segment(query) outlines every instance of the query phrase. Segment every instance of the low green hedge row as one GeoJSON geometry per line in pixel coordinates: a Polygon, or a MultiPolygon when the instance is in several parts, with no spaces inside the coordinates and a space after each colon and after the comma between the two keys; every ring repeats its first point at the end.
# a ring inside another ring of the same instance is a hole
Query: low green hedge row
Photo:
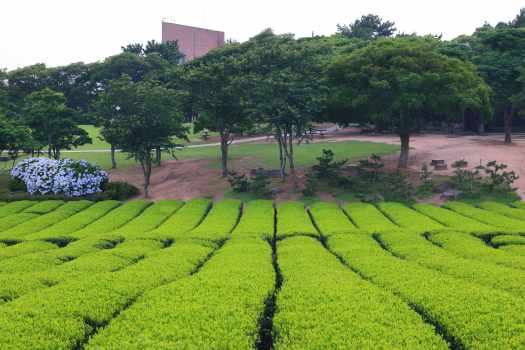
{"type": "Polygon", "coordinates": [[[0,219],[0,232],[10,229],[20,224],[22,224],[39,216],[38,214],[30,213],[19,213],[15,214],[9,215],[8,216],[1,218],[0,219]]]}
{"type": "Polygon", "coordinates": [[[513,255],[524,257],[525,257],[525,245],[507,245],[499,248],[500,249],[503,251],[513,255]]]}
{"type": "Polygon", "coordinates": [[[176,200],[163,200],[154,203],[145,209],[141,214],[117,229],[114,232],[127,238],[127,239],[135,237],[144,233],[155,229],[181,208],[184,204],[184,202],[176,200]]]}
{"type": "Polygon", "coordinates": [[[419,232],[427,232],[443,228],[444,226],[438,222],[400,203],[390,202],[383,202],[378,204],[378,208],[395,223],[401,227],[419,232]]]}
{"type": "Polygon", "coordinates": [[[109,213],[113,214],[110,212],[121,204],[119,201],[111,200],[97,202],[86,209],[79,212],[66,219],[35,233],[30,234],[24,237],[27,240],[34,240],[50,238],[55,238],[66,237],[71,233],[79,230],[101,218],[109,213]]]}
{"type": "Polygon", "coordinates": [[[519,270],[471,259],[464,258],[437,246],[427,240],[422,236],[413,232],[399,231],[377,235],[380,242],[391,252],[395,255],[407,260],[418,264],[468,281],[474,283],[478,283],[490,287],[507,291],[515,295],[525,297],[525,273],[519,270]]]}
{"type": "Polygon", "coordinates": [[[124,268],[142,259],[149,254],[159,251],[163,246],[160,242],[151,240],[143,241],[136,241],[124,242],[112,249],[106,249],[96,252],[85,254],[73,260],[53,267],[47,270],[31,273],[21,274],[17,273],[7,274],[0,274],[0,300],[12,300],[19,297],[24,294],[69,280],[93,275],[97,273],[108,272],[113,272],[124,268]]]}
{"type": "Polygon", "coordinates": [[[447,202],[442,206],[452,210],[460,214],[471,218],[486,224],[493,226],[498,227],[505,230],[516,231],[521,231],[525,232],[525,224],[520,220],[515,219],[490,211],[478,208],[462,202],[447,202]]]}
{"type": "Polygon", "coordinates": [[[281,238],[298,235],[304,235],[319,236],[319,233],[313,224],[311,219],[306,211],[303,203],[297,202],[285,202],[278,205],[277,210],[277,238],[281,238]]]}
{"type": "Polygon", "coordinates": [[[476,233],[490,233],[498,229],[491,226],[465,216],[461,215],[457,212],[430,204],[416,204],[412,207],[420,213],[429,217],[445,226],[462,231],[476,233]]]}
{"type": "MultiPolygon", "coordinates": [[[[277,311],[274,318],[274,335],[275,349],[441,349],[447,349],[447,345],[421,317],[399,298],[366,281],[346,267],[334,256],[321,246],[319,241],[309,237],[291,237],[277,243],[278,260],[283,279],[283,284],[277,296],[277,311]]],[[[344,237],[353,235],[337,235],[333,237],[344,237]]]]}
{"type": "Polygon", "coordinates": [[[324,236],[329,236],[335,234],[344,234],[359,231],[352,223],[338,205],[334,203],[329,203],[319,202],[312,205],[309,209],[314,222],[324,236]]]}
{"type": "Polygon", "coordinates": [[[523,209],[525,209],[525,201],[516,201],[512,203],[512,206],[516,208],[523,209]]]}
{"type": "MultiPolygon", "coordinates": [[[[516,219],[525,221],[525,208],[521,209],[508,206],[502,203],[488,201],[482,202],[479,206],[483,209],[485,209],[502,215],[516,219]]],[[[523,223],[524,228],[525,227],[525,223],[523,223]]]]}
{"type": "Polygon", "coordinates": [[[272,200],[254,200],[244,204],[241,218],[232,235],[232,237],[259,237],[272,239],[274,238],[275,224],[275,209],[272,200]]]}
{"type": "Polygon", "coordinates": [[[399,229],[400,228],[384,215],[372,204],[355,202],[347,204],[343,208],[352,221],[359,229],[368,231],[369,232],[379,232],[399,229]]]}
{"type": "Polygon", "coordinates": [[[0,248],[0,261],[4,259],[11,258],[19,256],[26,254],[37,253],[37,252],[49,250],[58,248],[58,246],[50,242],[42,241],[26,241],[28,242],[23,242],[4,248],[0,248]]]}
{"type": "Polygon", "coordinates": [[[107,328],[99,332],[87,345],[85,349],[109,349],[114,348],[141,349],[254,349],[258,334],[259,320],[264,311],[266,299],[272,294],[274,288],[275,274],[272,265],[272,252],[269,244],[258,238],[234,238],[225,243],[198,273],[146,293],[141,299],[111,322],[107,328]]]}
{"type": "Polygon", "coordinates": [[[496,246],[501,247],[499,246],[510,245],[518,245],[522,244],[525,245],[525,236],[513,235],[497,235],[499,236],[495,236],[491,239],[491,243],[496,246]]]}
{"type": "Polygon", "coordinates": [[[0,265],[0,273],[30,273],[45,270],[67,262],[77,258],[81,255],[97,251],[101,249],[109,249],[114,247],[123,241],[123,237],[113,236],[104,238],[96,237],[85,239],[70,243],[64,248],[48,250],[36,253],[28,254],[23,255],[4,260],[0,265]]]}
{"type": "Polygon", "coordinates": [[[5,217],[13,214],[18,213],[36,204],[37,202],[26,200],[22,200],[24,201],[20,201],[10,202],[0,207],[0,218],[4,218],[5,217]]]}
{"type": "Polygon", "coordinates": [[[205,217],[211,207],[211,201],[207,199],[193,199],[185,203],[185,205],[163,223],[156,229],[144,236],[147,237],[158,237],[165,240],[167,239],[184,238],[186,234],[200,224],[205,217]]]}
{"type": "Polygon", "coordinates": [[[112,211],[110,215],[106,215],[86,226],[82,229],[68,234],[68,236],[78,239],[80,239],[91,236],[103,234],[116,230],[141,214],[147,207],[151,205],[151,202],[142,200],[135,200],[126,203],[112,211]]]}
{"type": "Polygon", "coordinates": [[[200,224],[194,229],[188,233],[189,237],[214,241],[222,240],[227,238],[235,227],[239,219],[242,202],[234,199],[224,199],[214,204],[208,214],[200,224]]]}
{"type": "Polygon", "coordinates": [[[28,235],[39,231],[68,218],[93,204],[89,201],[82,200],[80,201],[75,201],[69,202],[46,214],[41,215],[0,233],[0,239],[23,239],[28,235]]]}
{"type": "Polygon", "coordinates": [[[49,213],[54,210],[63,205],[65,202],[61,200],[45,200],[43,201],[39,201],[25,209],[23,211],[27,213],[33,213],[42,215],[45,214],[49,213]]]}
{"type": "Polygon", "coordinates": [[[439,324],[439,329],[453,341],[452,348],[478,349],[521,349],[525,343],[525,305],[523,299],[501,291],[465,281],[395,257],[384,249],[369,235],[360,234],[358,235],[339,235],[330,238],[327,243],[330,249],[336,253],[352,268],[366,278],[399,296],[434,323],[439,324]]]}
{"type": "Polygon", "coordinates": [[[467,258],[480,260],[487,263],[491,263],[505,266],[516,269],[521,269],[525,270],[525,262],[523,259],[510,256],[499,250],[489,246],[482,240],[471,235],[458,232],[439,232],[430,236],[429,239],[433,242],[454,253],[467,258]]]}
{"type": "Polygon", "coordinates": [[[56,286],[29,293],[1,307],[0,318],[0,348],[4,350],[42,349],[57,350],[79,348],[97,328],[102,332],[102,327],[146,291],[174,281],[187,275],[212,252],[213,248],[189,242],[179,242],[151,257],[116,272],[86,276],[84,278],[67,281],[56,286]]]}

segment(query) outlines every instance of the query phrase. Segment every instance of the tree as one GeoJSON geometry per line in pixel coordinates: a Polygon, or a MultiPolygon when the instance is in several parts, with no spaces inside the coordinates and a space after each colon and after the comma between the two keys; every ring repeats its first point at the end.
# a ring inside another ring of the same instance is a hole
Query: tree
{"type": "Polygon", "coordinates": [[[490,90],[477,73],[474,65],[437,53],[435,40],[409,37],[399,38],[378,40],[365,47],[335,61],[329,70],[328,74],[333,86],[330,103],[336,106],[334,109],[347,111],[346,123],[355,122],[368,122],[384,125],[399,135],[401,143],[401,152],[398,166],[406,169],[408,162],[410,135],[430,123],[437,123],[459,119],[467,108],[481,112],[484,117],[490,117],[490,90]]]}
{"type": "Polygon", "coordinates": [[[61,149],[69,149],[91,142],[87,132],[81,128],[76,124],[72,110],[66,106],[66,99],[62,93],[47,88],[33,92],[25,98],[24,121],[31,128],[34,141],[41,147],[48,146],[48,156],[59,160],[61,149]]]}
{"type": "Polygon", "coordinates": [[[14,120],[9,119],[0,113],[0,154],[6,151],[9,157],[14,163],[21,151],[26,148],[29,143],[30,137],[30,130],[22,124],[14,120]]]}
{"type": "Polygon", "coordinates": [[[193,61],[185,66],[185,84],[190,92],[193,111],[199,113],[194,125],[194,133],[206,129],[218,132],[220,136],[222,173],[223,178],[228,175],[228,160],[229,146],[233,140],[233,134],[247,130],[252,123],[243,104],[244,91],[238,82],[242,73],[240,67],[239,60],[243,50],[240,44],[228,44],[223,47],[212,51],[206,55],[193,61]]]}
{"type": "Polygon", "coordinates": [[[371,14],[363,16],[347,26],[348,25],[337,25],[338,33],[351,38],[357,38],[365,40],[371,40],[382,37],[389,37],[393,35],[396,30],[394,22],[388,21],[383,21],[379,16],[371,14]]]}
{"type": "Polygon", "coordinates": [[[247,72],[242,76],[242,83],[247,107],[253,117],[272,126],[278,146],[281,176],[284,180],[285,170],[287,162],[295,185],[297,185],[295,168],[294,145],[294,140],[302,138],[310,127],[312,121],[319,117],[324,104],[326,90],[323,81],[321,58],[316,46],[307,45],[294,39],[292,35],[276,35],[270,30],[266,30],[244,44],[246,50],[242,59],[243,71],[247,72]]]}
{"type": "Polygon", "coordinates": [[[111,124],[103,124],[103,133],[107,132],[113,135],[119,135],[115,140],[115,146],[128,153],[140,163],[144,177],[144,196],[148,198],[152,165],[153,161],[152,151],[160,147],[171,150],[176,146],[173,141],[173,137],[186,138],[187,129],[183,125],[183,119],[178,109],[180,97],[178,92],[168,89],[157,82],[148,80],[135,83],[129,76],[124,75],[118,79],[109,82],[108,88],[101,94],[95,104],[95,108],[100,118],[111,120],[111,124]]]}

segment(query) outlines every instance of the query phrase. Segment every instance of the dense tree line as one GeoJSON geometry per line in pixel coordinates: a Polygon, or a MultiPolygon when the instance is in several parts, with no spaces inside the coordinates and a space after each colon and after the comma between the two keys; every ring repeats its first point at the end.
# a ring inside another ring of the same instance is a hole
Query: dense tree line
{"type": "Polygon", "coordinates": [[[11,71],[0,71],[0,148],[13,159],[22,151],[36,153],[46,149],[49,157],[60,158],[60,151],[91,142],[79,123],[100,125],[102,137],[111,145],[113,166],[117,167],[114,150],[122,149],[138,160],[144,172],[146,193],[152,163],[161,161],[162,152],[175,148],[174,138],[185,138],[184,121],[192,120],[196,131],[203,129],[217,131],[220,138],[223,177],[229,173],[228,158],[229,148],[234,136],[256,129],[263,129],[274,134],[283,179],[287,171],[295,178],[294,148],[308,133],[314,122],[332,121],[340,124],[361,123],[399,134],[401,142],[400,167],[407,167],[410,135],[431,125],[448,125],[472,115],[480,126],[492,118],[501,118],[505,123],[505,142],[511,142],[512,120],[525,106],[525,10],[512,21],[492,26],[486,23],[471,35],[444,42],[440,37],[398,33],[393,22],[385,21],[374,15],[364,16],[348,25],[338,25],[335,35],[296,39],[291,34],[277,35],[268,29],[243,43],[232,42],[184,65],[176,42],[162,43],[132,44],[122,47],[122,53],[91,64],[78,63],[52,68],[38,64],[11,71]]]}

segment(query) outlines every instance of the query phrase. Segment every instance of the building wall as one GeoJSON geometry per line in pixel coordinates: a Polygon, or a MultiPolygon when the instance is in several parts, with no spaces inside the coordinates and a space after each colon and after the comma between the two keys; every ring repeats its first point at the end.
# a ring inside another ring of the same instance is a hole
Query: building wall
{"type": "Polygon", "coordinates": [[[173,41],[178,41],[179,49],[185,56],[185,62],[189,61],[193,59],[204,55],[211,50],[224,45],[225,39],[224,32],[188,26],[172,23],[162,22],[162,42],[173,41]]]}

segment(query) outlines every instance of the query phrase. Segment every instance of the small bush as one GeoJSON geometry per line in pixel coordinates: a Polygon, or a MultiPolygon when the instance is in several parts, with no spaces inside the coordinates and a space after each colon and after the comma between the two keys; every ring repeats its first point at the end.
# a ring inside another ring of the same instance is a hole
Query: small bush
{"type": "Polygon", "coordinates": [[[228,181],[234,192],[239,193],[243,193],[248,192],[249,188],[249,181],[245,174],[239,174],[234,171],[230,171],[228,177],[228,181]]]}
{"type": "Polygon", "coordinates": [[[120,200],[125,200],[137,196],[140,192],[138,188],[133,185],[126,182],[120,181],[116,181],[114,182],[110,182],[106,184],[104,190],[104,194],[107,199],[120,200]]]}
{"type": "Polygon", "coordinates": [[[25,183],[21,179],[17,178],[10,178],[9,182],[8,183],[8,187],[9,191],[14,192],[27,192],[27,187],[25,183]]]}
{"type": "Polygon", "coordinates": [[[233,171],[229,173],[228,177],[228,181],[233,191],[237,193],[245,193],[249,192],[254,194],[259,197],[268,198],[272,196],[272,192],[270,188],[271,182],[270,176],[262,170],[257,172],[249,178],[244,174],[239,174],[233,171]]]}

